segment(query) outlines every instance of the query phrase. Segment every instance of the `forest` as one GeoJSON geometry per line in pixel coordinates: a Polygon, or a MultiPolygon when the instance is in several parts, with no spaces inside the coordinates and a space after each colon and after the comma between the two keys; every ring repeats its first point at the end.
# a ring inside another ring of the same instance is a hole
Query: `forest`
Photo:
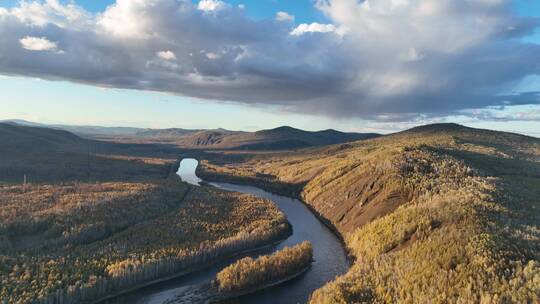
{"type": "Polygon", "coordinates": [[[2,213],[3,222],[2,233],[3,245],[1,257],[0,282],[0,297],[9,303],[70,303],[86,302],[114,294],[137,285],[188,271],[231,255],[238,251],[254,248],[285,238],[290,234],[290,228],[284,215],[270,202],[250,196],[224,192],[205,188],[187,190],[183,183],[177,182],[176,186],[166,185],[90,185],[64,186],[54,189],[49,186],[45,187],[49,194],[33,195],[46,189],[30,189],[25,193],[14,187],[0,190],[4,198],[10,192],[9,200],[1,200],[2,210],[13,209],[9,214],[2,213]],[[36,205],[33,213],[20,212],[21,208],[9,208],[29,199],[28,195],[38,198],[28,201],[36,205]],[[118,187],[117,193],[113,193],[113,187],[118,187]]]}
{"type": "Polygon", "coordinates": [[[88,152],[77,145],[86,140],[59,132],[31,128],[14,131],[9,127],[10,132],[0,132],[0,136],[6,139],[0,166],[12,169],[0,172],[0,298],[2,303],[90,303],[119,294],[126,290],[149,283],[188,273],[242,251],[255,249],[286,238],[292,230],[284,214],[272,202],[249,195],[222,191],[209,186],[195,187],[182,182],[175,173],[178,166],[179,151],[170,148],[142,145],[117,146],[109,143],[99,143],[103,148],[99,154],[90,154],[91,173],[89,182],[87,172],[78,170],[88,166],[88,152]],[[38,147],[37,151],[17,152],[28,141],[35,140],[34,136],[53,139],[38,147]],[[30,172],[29,177],[40,176],[39,180],[31,180],[26,183],[14,179],[13,172],[30,172]],[[77,165],[57,168],[53,165],[67,151],[74,152],[65,161],[77,165]],[[27,158],[24,164],[18,161],[24,153],[37,153],[39,158],[27,158]],[[116,174],[108,175],[118,167],[123,168],[116,174]],[[20,132],[10,141],[12,131],[20,132]]]}

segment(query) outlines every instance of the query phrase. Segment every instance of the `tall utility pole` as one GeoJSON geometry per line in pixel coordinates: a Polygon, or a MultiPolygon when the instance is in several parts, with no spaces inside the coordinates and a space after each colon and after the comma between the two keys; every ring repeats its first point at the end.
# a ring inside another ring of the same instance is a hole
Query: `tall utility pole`
{"type": "Polygon", "coordinates": [[[27,178],[26,174],[24,174],[23,181],[23,192],[27,191],[26,190],[27,178]]]}

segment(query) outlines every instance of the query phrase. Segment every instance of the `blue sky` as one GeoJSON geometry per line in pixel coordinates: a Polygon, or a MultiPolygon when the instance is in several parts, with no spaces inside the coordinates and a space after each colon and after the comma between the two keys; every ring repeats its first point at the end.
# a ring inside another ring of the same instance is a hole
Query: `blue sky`
{"type": "MultiPolygon", "coordinates": [[[[516,11],[519,15],[526,16],[536,17],[540,16],[540,1],[534,0],[520,0],[515,2],[514,7],[516,11]]],[[[527,40],[528,41],[536,43],[540,43],[540,30],[536,30],[535,34],[528,37],[527,40]]]]}
{"type": "MultiPolygon", "coordinates": [[[[446,121],[453,121],[472,126],[518,132],[540,137],[540,121],[536,119],[517,120],[511,119],[498,119],[494,116],[516,115],[520,113],[534,113],[539,111],[538,105],[519,105],[508,107],[489,118],[480,119],[469,116],[451,115],[421,119],[415,118],[408,121],[386,121],[338,114],[326,115],[324,109],[300,115],[298,110],[284,111],[281,102],[271,103],[263,105],[230,99],[225,101],[195,96],[187,97],[175,92],[165,93],[117,88],[105,89],[99,86],[78,84],[68,80],[53,81],[36,79],[30,75],[0,75],[0,90],[2,94],[2,109],[0,119],[19,118],[46,123],[90,124],[112,126],[131,126],[161,128],[168,127],[199,128],[215,128],[222,127],[231,129],[254,130],[286,125],[312,130],[332,128],[350,131],[380,132],[385,133],[399,130],[420,123],[446,121]]],[[[268,0],[246,1],[231,0],[226,2],[235,6],[244,5],[246,16],[256,20],[272,20],[278,11],[284,11],[295,16],[295,26],[304,23],[332,23],[328,18],[313,6],[313,2],[308,0],[268,0]]],[[[522,0],[512,2],[515,13],[521,16],[540,17],[540,1],[532,0],[522,0]]],[[[103,1],[79,0],[77,4],[94,13],[102,12],[115,1],[103,1]]],[[[538,77],[528,77],[523,87],[533,90],[540,90],[540,82],[538,77]]],[[[540,44],[540,31],[536,30],[535,34],[519,38],[526,42],[540,44]]],[[[0,0],[0,7],[10,8],[17,5],[18,1],[10,0],[0,0]]]]}
{"type": "MultiPolygon", "coordinates": [[[[186,128],[216,128],[225,127],[236,130],[256,130],[284,125],[292,121],[296,127],[315,130],[334,127],[335,122],[322,117],[316,118],[317,123],[312,116],[287,114],[285,118],[279,111],[268,108],[263,109],[230,103],[216,103],[162,93],[116,89],[106,89],[78,84],[17,77],[0,77],[0,90],[3,94],[1,119],[17,118],[46,123],[58,123],[111,126],[135,126],[153,128],[177,127],[186,128]]],[[[342,128],[353,128],[352,121],[338,124],[342,128]]]]}
{"type": "MultiPolygon", "coordinates": [[[[286,115],[270,108],[262,109],[238,105],[207,102],[174,95],[140,91],[122,90],[108,90],[66,82],[55,82],[17,77],[0,77],[0,91],[8,94],[3,97],[6,105],[0,115],[0,119],[21,118],[48,123],[93,124],[112,126],[137,126],[161,128],[165,127],[210,128],[226,127],[232,129],[254,130],[289,124],[308,129],[322,129],[335,127],[334,122],[323,117],[317,118],[318,122],[314,123],[313,117],[302,115],[286,115]],[[47,103],[42,102],[45,97],[47,103]]],[[[234,0],[228,2],[235,5],[245,5],[247,14],[256,19],[273,18],[278,11],[285,11],[294,15],[297,22],[304,23],[323,20],[324,16],[314,8],[310,0],[267,0],[245,1],[234,0]]],[[[101,12],[116,1],[108,0],[99,1],[91,0],[79,0],[77,4],[94,13],[101,12]]],[[[19,1],[17,0],[0,0],[0,6],[13,8],[19,1]]],[[[339,124],[339,127],[354,129],[352,121],[339,124]]]]}
{"type": "MultiPolygon", "coordinates": [[[[320,21],[325,19],[324,15],[314,8],[314,1],[310,0],[230,0],[226,2],[236,5],[245,5],[249,16],[256,18],[271,18],[279,11],[285,11],[295,15],[297,21],[301,23],[320,21]]],[[[515,9],[520,15],[533,16],[540,16],[540,1],[534,0],[518,0],[513,2],[515,9]]],[[[90,11],[95,13],[103,11],[109,5],[114,4],[115,0],[79,0],[74,2],[90,11]]],[[[5,7],[14,7],[20,0],[0,0],[0,6],[5,7]]]]}
{"type": "MultiPolygon", "coordinates": [[[[244,5],[249,16],[260,19],[267,18],[273,18],[278,11],[285,11],[296,16],[296,21],[302,23],[320,21],[324,19],[323,15],[313,7],[313,1],[309,0],[231,0],[227,2],[233,5],[244,5]]],[[[79,0],[74,2],[94,13],[102,12],[108,6],[116,2],[113,0],[79,0]]],[[[13,7],[20,1],[16,0],[0,0],[0,6],[7,7],[13,7]]]]}

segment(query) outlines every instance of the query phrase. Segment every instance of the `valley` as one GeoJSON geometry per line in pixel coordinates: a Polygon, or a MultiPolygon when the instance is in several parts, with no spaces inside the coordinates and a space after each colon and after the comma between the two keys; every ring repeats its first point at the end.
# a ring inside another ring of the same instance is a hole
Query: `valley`
{"type": "Polygon", "coordinates": [[[4,0],[0,4],[0,304],[540,304],[540,1],[534,0],[150,0],[4,0]]]}
{"type": "MultiPolygon", "coordinates": [[[[313,244],[314,263],[306,273],[293,280],[239,299],[241,303],[284,301],[323,303],[436,301],[441,302],[534,302],[539,300],[539,218],[540,140],[522,135],[469,128],[453,124],[428,125],[389,135],[315,147],[300,148],[293,142],[285,149],[196,149],[160,142],[131,143],[82,138],[62,130],[0,124],[4,145],[0,195],[1,213],[0,244],[2,295],[10,303],[29,303],[38,299],[43,303],[61,303],[90,302],[107,299],[111,303],[159,303],[181,298],[181,287],[207,283],[220,271],[243,256],[258,257],[309,239],[313,244]],[[200,164],[188,170],[192,177],[180,179],[176,174],[183,158],[197,158],[200,164]],[[344,249],[351,256],[352,265],[349,269],[344,249]],[[30,149],[35,141],[42,141],[38,149],[30,149]],[[28,184],[21,184],[21,175],[27,175],[28,184]],[[250,252],[267,245],[273,246],[262,251],[250,252]]],[[[281,136],[256,147],[275,147],[284,144],[281,136]]]]}

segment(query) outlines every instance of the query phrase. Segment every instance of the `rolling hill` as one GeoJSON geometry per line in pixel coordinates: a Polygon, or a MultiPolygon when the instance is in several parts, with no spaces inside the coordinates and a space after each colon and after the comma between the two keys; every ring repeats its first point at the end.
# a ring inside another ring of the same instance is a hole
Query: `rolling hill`
{"type": "Polygon", "coordinates": [[[88,181],[101,181],[132,180],[145,175],[149,178],[162,176],[164,168],[167,173],[167,168],[177,160],[178,151],[174,148],[157,145],[131,144],[122,144],[86,139],[64,130],[7,123],[0,123],[0,183],[21,183],[26,175],[29,182],[36,183],[49,182],[88,181]]]}
{"type": "Polygon", "coordinates": [[[7,120],[6,123],[24,126],[42,127],[68,131],[85,138],[128,143],[159,143],[176,145],[181,148],[192,149],[222,149],[245,150],[286,150],[327,145],[377,137],[380,134],[370,133],[347,133],[329,129],[315,132],[306,131],[286,126],[253,132],[234,131],[223,129],[184,129],[180,128],[154,129],[119,127],[82,126],[58,125],[48,125],[35,123],[23,120],[7,120]]]}
{"type": "Polygon", "coordinates": [[[73,133],[80,136],[93,138],[103,136],[134,136],[140,132],[144,132],[148,129],[135,128],[129,127],[114,127],[92,126],[76,125],[54,124],[44,124],[18,119],[13,119],[7,120],[0,121],[0,123],[14,124],[16,125],[34,127],[38,127],[54,129],[63,130],[73,133]]]}
{"type": "Polygon", "coordinates": [[[311,303],[355,303],[364,302],[387,303],[444,303],[448,302],[501,303],[509,302],[532,303],[540,301],[540,139],[516,134],[469,128],[454,124],[437,124],[414,128],[403,132],[372,139],[287,153],[261,154],[243,158],[220,154],[218,160],[204,161],[201,173],[205,179],[226,180],[254,184],[283,193],[294,192],[340,234],[356,261],[349,272],[312,294],[311,303]]]}
{"type": "Polygon", "coordinates": [[[4,151],[28,149],[45,148],[53,149],[54,148],[60,148],[63,146],[69,146],[74,147],[84,143],[83,139],[69,132],[62,130],[58,130],[39,127],[22,126],[6,123],[0,123],[0,141],[2,144],[2,148],[4,151]]]}
{"type": "Polygon", "coordinates": [[[180,137],[197,132],[202,131],[197,129],[189,130],[191,129],[171,128],[166,129],[145,129],[139,130],[134,134],[135,136],[151,138],[176,138],[180,137]]]}
{"type": "Polygon", "coordinates": [[[257,150],[285,150],[334,144],[376,137],[379,134],[369,133],[346,133],[333,130],[328,130],[312,132],[285,126],[277,128],[252,132],[227,131],[222,129],[196,132],[180,138],[177,142],[182,147],[209,149],[257,150]]]}

